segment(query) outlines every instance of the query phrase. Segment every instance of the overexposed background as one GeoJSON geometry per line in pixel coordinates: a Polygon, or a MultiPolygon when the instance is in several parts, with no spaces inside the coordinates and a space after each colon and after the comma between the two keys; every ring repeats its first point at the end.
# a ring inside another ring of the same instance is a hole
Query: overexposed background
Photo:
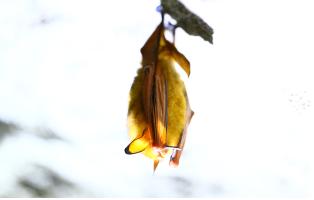
{"type": "Polygon", "coordinates": [[[162,162],[153,176],[152,161],[141,155],[124,155],[124,148],[129,143],[126,124],[128,92],[141,61],[140,49],[160,21],[160,16],[156,11],[159,0],[119,0],[113,1],[91,0],[0,0],[0,197],[185,197],[313,197],[314,169],[313,154],[314,114],[313,110],[314,92],[314,31],[313,24],[314,14],[312,0],[265,0],[261,1],[241,0],[207,0],[181,1],[190,9],[196,13],[214,28],[214,46],[198,37],[190,36],[178,28],[176,36],[177,48],[191,61],[191,74],[186,84],[192,108],[195,114],[190,125],[185,150],[178,169],[169,168],[167,161],[162,162]]]}

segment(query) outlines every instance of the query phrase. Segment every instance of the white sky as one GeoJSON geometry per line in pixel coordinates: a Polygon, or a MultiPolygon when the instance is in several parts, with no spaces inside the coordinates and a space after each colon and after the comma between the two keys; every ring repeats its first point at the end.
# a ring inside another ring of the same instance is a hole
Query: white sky
{"type": "Polygon", "coordinates": [[[177,48],[191,61],[191,77],[186,80],[191,106],[195,113],[191,123],[181,165],[178,169],[170,169],[164,161],[155,176],[151,176],[152,162],[140,155],[125,156],[123,150],[128,143],[126,124],[126,117],[128,92],[141,60],[140,49],[159,22],[160,17],[155,10],[159,1],[141,0],[134,1],[120,0],[115,1],[33,0],[0,0],[0,119],[13,122],[28,128],[37,127],[50,128],[70,142],[66,144],[59,142],[47,144],[28,133],[7,139],[0,144],[0,196],[11,189],[15,175],[21,173],[21,168],[30,163],[37,162],[47,165],[80,185],[95,196],[176,196],[174,186],[168,186],[165,177],[178,176],[186,178],[193,183],[192,196],[213,196],[207,185],[218,185],[223,191],[217,196],[231,197],[306,197],[313,196],[313,127],[314,76],[313,69],[314,36],[313,22],[314,16],[312,0],[272,0],[256,1],[206,0],[182,1],[189,8],[200,16],[214,28],[214,46],[197,37],[189,36],[179,28],[176,35],[177,48]],[[44,18],[48,24],[40,23],[44,18]]]}

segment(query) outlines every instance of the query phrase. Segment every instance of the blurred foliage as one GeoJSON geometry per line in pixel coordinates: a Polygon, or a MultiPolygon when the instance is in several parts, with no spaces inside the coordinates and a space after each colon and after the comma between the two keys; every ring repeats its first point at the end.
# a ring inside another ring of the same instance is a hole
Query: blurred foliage
{"type": "Polygon", "coordinates": [[[12,134],[18,130],[19,130],[19,127],[15,124],[6,122],[0,119],[0,142],[7,136],[11,134],[12,134]]]}
{"type": "Polygon", "coordinates": [[[29,196],[34,197],[61,197],[72,196],[72,194],[77,192],[75,185],[71,181],[67,180],[59,174],[52,170],[47,167],[40,165],[34,165],[31,171],[24,175],[18,178],[18,186],[19,190],[24,190],[29,196]]]}
{"type": "Polygon", "coordinates": [[[175,190],[179,195],[180,193],[180,197],[190,197],[192,196],[193,186],[192,182],[186,178],[185,177],[177,176],[171,176],[173,177],[169,177],[170,181],[174,183],[172,184],[175,186],[175,190]]]}
{"type": "MultiPolygon", "coordinates": [[[[31,166],[31,171],[26,172],[25,174],[20,177],[17,177],[16,182],[16,187],[11,190],[8,194],[1,194],[2,197],[23,197],[27,196],[32,197],[51,197],[66,196],[72,193],[78,193],[73,191],[75,187],[73,183],[67,180],[57,173],[51,169],[42,165],[35,164],[31,166]]],[[[3,120],[0,120],[0,143],[6,138],[14,135],[25,134],[29,133],[34,136],[40,138],[44,140],[63,140],[55,132],[48,128],[38,127],[32,128],[22,127],[14,123],[7,122],[3,120]]],[[[25,166],[26,170],[29,166],[25,166]]]]}
{"type": "Polygon", "coordinates": [[[0,119],[0,142],[6,137],[10,135],[15,134],[19,132],[19,130],[25,130],[25,131],[33,133],[36,136],[42,139],[49,140],[64,140],[52,130],[48,128],[38,127],[29,129],[27,128],[22,128],[16,124],[14,123],[7,122],[3,120],[0,119]]]}
{"type": "Polygon", "coordinates": [[[43,139],[50,140],[64,140],[52,130],[48,128],[38,127],[37,127],[32,130],[36,136],[37,136],[43,139]]]}

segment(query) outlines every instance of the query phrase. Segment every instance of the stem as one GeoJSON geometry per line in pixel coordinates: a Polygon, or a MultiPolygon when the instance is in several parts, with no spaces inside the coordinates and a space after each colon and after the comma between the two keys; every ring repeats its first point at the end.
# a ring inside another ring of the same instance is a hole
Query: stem
{"type": "Polygon", "coordinates": [[[161,0],[161,5],[163,8],[163,12],[166,13],[176,20],[177,22],[176,26],[181,28],[186,32],[191,35],[198,36],[202,37],[204,40],[209,41],[212,45],[213,41],[213,37],[212,36],[214,32],[212,28],[198,16],[185,7],[180,1],[176,0],[161,0]]]}

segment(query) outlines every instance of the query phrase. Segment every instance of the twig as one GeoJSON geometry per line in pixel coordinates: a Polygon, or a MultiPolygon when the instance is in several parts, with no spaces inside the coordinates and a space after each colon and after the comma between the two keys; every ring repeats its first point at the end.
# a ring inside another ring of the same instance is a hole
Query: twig
{"type": "Polygon", "coordinates": [[[161,5],[163,9],[163,13],[164,12],[168,14],[177,21],[176,27],[180,27],[186,32],[191,35],[199,36],[203,38],[204,40],[209,41],[212,45],[213,41],[213,37],[212,36],[214,32],[212,28],[198,16],[186,8],[180,1],[176,0],[161,0],[161,5]]]}

